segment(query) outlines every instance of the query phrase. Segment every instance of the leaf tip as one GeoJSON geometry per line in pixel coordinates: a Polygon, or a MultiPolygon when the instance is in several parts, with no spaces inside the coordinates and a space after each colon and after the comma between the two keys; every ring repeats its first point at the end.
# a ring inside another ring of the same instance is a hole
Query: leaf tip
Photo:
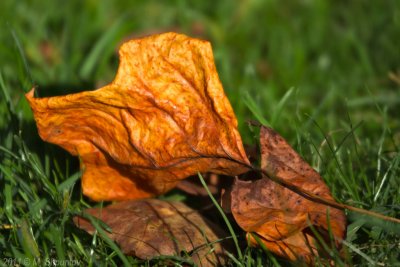
{"type": "Polygon", "coordinates": [[[33,87],[30,91],[25,94],[26,99],[30,102],[31,102],[31,101],[34,97],[35,91],[35,87],[33,87]]]}

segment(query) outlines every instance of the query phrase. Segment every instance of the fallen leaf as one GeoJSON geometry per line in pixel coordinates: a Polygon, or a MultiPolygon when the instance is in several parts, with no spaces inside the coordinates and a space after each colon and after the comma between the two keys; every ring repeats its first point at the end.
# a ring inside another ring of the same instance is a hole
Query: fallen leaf
{"type": "MultiPolygon", "coordinates": [[[[163,201],[156,199],[148,199],[146,200],[137,200],[125,201],[111,205],[103,209],[97,208],[92,208],[85,211],[87,213],[103,221],[112,230],[106,234],[117,243],[125,254],[135,256],[142,259],[151,259],[158,256],[184,256],[184,251],[190,254],[194,262],[200,266],[219,266],[224,264],[226,260],[225,248],[219,240],[227,236],[219,227],[201,216],[200,214],[180,202],[173,202],[163,201]]],[[[89,221],[80,217],[74,217],[75,224],[82,229],[92,234],[95,232],[95,228],[91,225],[89,221]]]]}
{"type": "Polygon", "coordinates": [[[164,193],[174,187],[178,181],[199,172],[212,172],[220,174],[236,175],[246,171],[248,162],[237,127],[237,121],[230,104],[225,95],[216,70],[210,43],[175,33],[166,33],[129,41],[123,44],[119,50],[120,64],[116,77],[112,83],[97,90],[63,96],[46,98],[35,98],[33,89],[26,96],[34,113],[40,136],[43,140],[59,145],[74,155],[79,155],[84,171],[82,179],[83,193],[94,200],[118,200],[144,198],[164,193]]]}
{"type": "MultiPolygon", "coordinates": [[[[328,230],[333,234],[335,246],[339,246],[345,235],[346,220],[343,212],[309,200],[278,184],[265,177],[264,178],[254,181],[242,181],[237,179],[231,193],[231,208],[235,219],[241,228],[250,233],[256,233],[268,249],[281,256],[293,260],[302,260],[311,264],[318,253],[318,243],[313,231],[317,231],[330,245],[328,230]],[[329,223],[326,217],[329,216],[329,223]]],[[[329,190],[318,173],[307,164],[290,146],[283,138],[270,128],[262,127],[260,132],[261,154],[261,165],[262,169],[301,188],[305,191],[313,193],[326,199],[333,200],[329,190]]],[[[253,244],[257,246],[257,242],[249,233],[248,237],[253,244]]]]}
{"type": "MultiPolygon", "coordinates": [[[[207,190],[202,186],[200,181],[199,181],[198,177],[193,176],[189,178],[181,181],[177,184],[176,188],[190,195],[196,196],[200,196],[205,197],[209,200],[209,196],[207,190]]],[[[215,174],[208,174],[203,177],[206,182],[208,188],[210,192],[214,195],[219,193],[220,189],[221,183],[220,184],[221,177],[215,174]]],[[[227,181],[227,178],[223,180],[227,181]]]]}

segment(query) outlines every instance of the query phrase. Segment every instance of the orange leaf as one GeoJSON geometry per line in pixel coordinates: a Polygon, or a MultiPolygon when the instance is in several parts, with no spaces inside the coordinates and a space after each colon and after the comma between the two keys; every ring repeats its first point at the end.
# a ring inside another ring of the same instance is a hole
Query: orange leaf
{"type": "MultiPolygon", "coordinates": [[[[163,256],[184,255],[183,251],[190,254],[194,262],[201,266],[219,266],[226,262],[226,258],[225,249],[229,249],[230,244],[225,241],[221,243],[219,240],[228,236],[220,228],[181,202],[172,202],[155,199],[148,199],[144,200],[137,200],[125,201],[102,208],[92,208],[85,211],[85,212],[102,220],[112,231],[106,234],[117,243],[125,254],[134,256],[144,259],[151,259],[157,256],[163,256]]],[[[77,226],[92,234],[95,232],[95,228],[87,220],[80,217],[75,217],[74,221],[77,226]]]]}
{"type": "MultiPolygon", "coordinates": [[[[255,181],[236,181],[231,194],[232,212],[237,223],[246,231],[258,234],[268,249],[281,256],[292,260],[301,259],[309,263],[313,261],[314,255],[318,254],[318,243],[313,231],[317,231],[330,244],[328,230],[332,233],[335,239],[334,243],[339,247],[340,240],[344,238],[345,233],[346,221],[344,213],[340,210],[311,201],[276,183],[265,177],[255,181]],[[329,216],[329,223],[326,217],[329,216]]],[[[262,169],[292,184],[326,199],[333,200],[328,188],[317,172],[313,169],[295,152],[283,138],[270,128],[262,127],[260,133],[261,153],[262,157],[261,161],[262,169]]],[[[250,234],[251,243],[257,244],[250,234]]]]}
{"type": "Polygon", "coordinates": [[[115,80],[110,84],[97,90],[64,96],[47,98],[34,98],[34,90],[30,91],[26,96],[32,108],[41,138],[46,141],[59,145],[73,154],[81,157],[84,170],[82,179],[83,193],[95,200],[117,200],[141,198],[164,193],[174,187],[179,180],[194,174],[207,171],[223,174],[236,175],[246,171],[242,164],[235,162],[248,163],[237,127],[237,121],[219,80],[214,63],[211,46],[208,42],[173,33],[167,33],[125,42],[120,49],[120,65],[115,80]]]}

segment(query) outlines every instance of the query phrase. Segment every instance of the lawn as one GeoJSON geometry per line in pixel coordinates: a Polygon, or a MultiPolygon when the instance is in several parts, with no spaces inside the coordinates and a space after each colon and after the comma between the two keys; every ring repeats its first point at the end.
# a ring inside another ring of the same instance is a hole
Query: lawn
{"type": "MultiPolygon", "coordinates": [[[[112,81],[118,66],[117,48],[125,40],[154,33],[173,31],[211,41],[219,76],[239,122],[239,129],[244,143],[254,146],[258,141],[258,130],[247,122],[253,119],[274,128],[319,172],[338,202],[400,218],[400,65],[400,2],[395,0],[381,1],[338,1],[318,0],[288,1],[254,0],[232,1],[63,1],[23,1],[1,0],[0,8],[0,265],[5,266],[31,266],[35,259],[41,259],[40,264],[50,266],[79,262],[81,266],[162,265],[166,262],[180,266],[180,258],[145,261],[123,255],[115,244],[99,235],[91,236],[74,226],[71,218],[85,209],[98,205],[81,194],[79,160],[56,146],[43,142],[38,135],[32,112],[23,95],[36,85],[40,97],[62,95],[98,88],[112,81]]],[[[344,259],[336,265],[377,266],[400,266],[400,225],[346,211],[348,223],[346,240],[343,246],[344,259]]],[[[242,266],[290,266],[288,262],[274,257],[260,249],[243,246],[242,266]]],[[[173,191],[168,198],[184,198],[179,191],[173,191]]],[[[243,231],[237,230],[238,237],[244,239],[243,231]]]]}

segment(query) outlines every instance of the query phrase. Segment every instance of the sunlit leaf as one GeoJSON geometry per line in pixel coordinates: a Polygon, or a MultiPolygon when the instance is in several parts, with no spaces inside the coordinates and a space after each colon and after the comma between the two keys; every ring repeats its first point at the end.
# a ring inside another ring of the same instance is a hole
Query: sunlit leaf
{"type": "Polygon", "coordinates": [[[35,98],[33,89],[26,96],[32,108],[41,138],[46,141],[59,145],[74,155],[79,155],[82,161],[83,174],[82,181],[84,194],[95,200],[118,200],[142,198],[164,193],[174,187],[178,181],[198,172],[214,172],[220,174],[237,175],[248,170],[242,163],[248,163],[237,127],[237,121],[230,104],[225,95],[217,74],[211,47],[208,42],[173,33],[167,33],[125,42],[120,49],[120,64],[115,80],[108,85],[98,90],[63,96],[46,98],[35,98]]]}

